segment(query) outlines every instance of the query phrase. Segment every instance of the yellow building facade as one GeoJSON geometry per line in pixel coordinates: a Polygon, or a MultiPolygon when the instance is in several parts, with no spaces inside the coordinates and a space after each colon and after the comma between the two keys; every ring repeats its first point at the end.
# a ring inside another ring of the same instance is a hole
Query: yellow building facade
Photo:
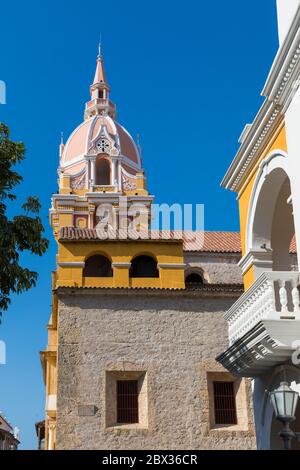
{"type": "Polygon", "coordinates": [[[154,198],[147,192],[145,175],[141,163],[141,150],[126,130],[116,122],[115,106],[109,99],[110,88],[106,80],[102,57],[99,50],[94,81],[90,88],[91,99],[86,105],[85,120],[72,134],[66,144],[62,142],[60,146],[59,192],[54,195],[50,212],[50,222],[58,245],[57,262],[57,270],[52,277],[52,312],[48,327],[48,343],[46,351],[41,353],[41,357],[46,388],[46,404],[45,449],[55,449],[56,435],[57,386],[58,312],[56,288],[127,288],[184,289],[185,285],[184,275],[183,242],[182,238],[164,237],[158,232],[150,234],[149,227],[151,207],[154,198]],[[107,262],[109,269],[101,274],[102,265],[107,262]],[[86,266],[90,259],[93,265],[88,273],[86,266]],[[143,261],[146,265],[146,273],[139,272],[143,268],[143,261]],[[133,264],[138,272],[133,272],[133,264]]]}
{"type": "MultiPolygon", "coordinates": [[[[253,381],[253,397],[258,449],[281,449],[283,444],[278,436],[281,428],[269,401],[269,395],[283,382],[299,394],[300,373],[298,357],[300,326],[299,268],[297,255],[299,251],[300,229],[299,222],[300,180],[299,152],[300,148],[299,129],[300,25],[300,2],[296,0],[277,0],[280,46],[262,93],[265,99],[252,124],[246,126],[239,140],[240,147],[222,183],[224,187],[236,193],[239,205],[242,251],[242,258],[239,264],[243,273],[245,292],[224,316],[228,323],[229,347],[216,359],[236,376],[251,377],[253,381]]],[[[300,407],[294,417],[296,431],[300,424],[300,407]]],[[[293,449],[300,449],[295,437],[292,443],[293,449]]]]}

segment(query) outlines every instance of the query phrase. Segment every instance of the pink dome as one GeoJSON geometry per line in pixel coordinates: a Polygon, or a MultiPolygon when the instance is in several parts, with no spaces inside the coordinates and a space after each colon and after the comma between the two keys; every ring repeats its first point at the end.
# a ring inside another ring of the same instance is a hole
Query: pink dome
{"type": "Polygon", "coordinates": [[[117,148],[119,146],[121,155],[132,170],[134,174],[141,169],[141,159],[139,151],[131,135],[119,124],[114,121],[111,117],[107,116],[96,115],[95,117],[88,119],[78,126],[73,132],[66,143],[62,155],[60,165],[64,172],[71,175],[76,174],[84,168],[85,164],[84,158],[88,153],[94,140],[98,135],[103,124],[104,124],[110,136],[115,143],[117,148]]]}

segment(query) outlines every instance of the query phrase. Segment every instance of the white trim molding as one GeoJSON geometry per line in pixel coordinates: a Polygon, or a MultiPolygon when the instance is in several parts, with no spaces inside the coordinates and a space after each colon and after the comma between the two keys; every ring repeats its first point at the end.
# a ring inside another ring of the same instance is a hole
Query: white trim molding
{"type": "Polygon", "coordinates": [[[262,94],[266,98],[263,104],[255,118],[251,128],[245,137],[233,161],[222,182],[222,186],[233,191],[239,191],[241,187],[244,176],[248,175],[260,156],[261,152],[280,123],[284,116],[287,109],[300,86],[300,6],[296,14],[290,29],[275,59],[262,94]]]}
{"type": "Polygon", "coordinates": [[[246,274],[254,265],[255,271],[260,271],[255,273],[256,279],[260,273],[267,271],[272,271],[273,266],[272,253],[272,249],[267,251],[251,251],[246,254],[240,261],[238,265],[242,270],[242,274],[246,274]]]}
{"type": "MultiPolygon", "coordinates": [[[[246,249],[247,253],[252,251],[257,252],[258,247],[254,245],[254,241],[253,237],[254,233],[254,223],[260,196],[261,195],[261,191],[267,178],[274,170],[279,169],[283,170],[287,177],[289,177],[289,174],[287,156],[286,152],[279,150],[274,150],[260,163],[259,170],[254,183],[251,195],[250,200],[247,219],[246,240],[246,249]]],[[[274,195],[276,190],[280,188],[274,188],[274,195]]],[[[274,199],[274,204],[276,202],[274,199]]]]}
{"type": "Polygon", "coordinates": [[[131,266],[131,262],[113,262],[112,265],[113,269],[115,267],[130,268],[131,266]]]}
{"type": "Polygon", "coordinates": [[[84,268],[85,266],[85,262],[59,262],[57,263],[59,267],[68,268],[84,268]]]}
{"type": "Polygon", "coordinates": [[[167,269],[185,269],[186,265],[187,264],[182,264],[164,263],[160,263],[159,265],[158,263],[158,268],[167,269]]]}
{"type": "Polygon", "coordinates": [[[299,280],[299,272],[264,272],[255,282],[223,316],[228,323],[229,340],[230,346],[226,351],[217,357],[217,361],[236,376],[255,377],[269,371],[276,365],[290,361],[292,355],[296,348],[294,343],[299,339],[300,331],[300,300],[298,288],[299,280]]]}

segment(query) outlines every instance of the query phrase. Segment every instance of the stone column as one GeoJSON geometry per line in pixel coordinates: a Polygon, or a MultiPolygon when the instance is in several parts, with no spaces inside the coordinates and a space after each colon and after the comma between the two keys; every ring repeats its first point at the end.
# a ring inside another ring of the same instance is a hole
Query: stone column
{"type": "Polygon", "coordinates": [[[114,186],[115,186],[116,180],[116,161],[113,157],[112,161],[112,165],[111,180],[111,185],[114,186]]]}
{"type": "Polygon", "coordinates": [[[118,190],[121,191],[122,189],[122,177],[121,166],[121,162],[122,161],[118,160],[118,190]]]}
{"type": "Polygon", "coordinates": [[[51,420],[48,423],[48,450],[54,450],[54,442],[55,442],[54,438],[55,428],[56,424],[55,421],[51,420]]]}
{"type": "Polygon", "coordinates": [[[85,189],[88,190],[89,188],[89,161],[87,158],[85,161],[86,180],[85,181],[85,189]]]}
{"type": "Polygon", "coordinates": [[[95,205],[91,204],[89,206],[88,226],[88,228],[94,228],[94,217],[95,209],[95,205]]]}

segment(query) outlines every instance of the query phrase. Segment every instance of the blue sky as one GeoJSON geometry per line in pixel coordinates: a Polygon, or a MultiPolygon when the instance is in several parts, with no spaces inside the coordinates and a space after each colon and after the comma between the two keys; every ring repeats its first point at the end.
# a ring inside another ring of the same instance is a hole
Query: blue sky
{"type": "Polygon", "coordinates": [[[46,346],[46,328],[51,306],[50,272],[54,269],[56,248],[48,222],[48,211],[51,195],[57,188],[58,145],[61,131],[67,136],[82,121],[84,104],[89,99],[89,86],[93,77],[100,31],[103,39],[103,53],[112,99],[117,104],[119,121],[134,135],[140,133],[149,190],[155,194],[157,203],[205,203],[205,225],[207,230],[239,230],[236,196],[220,188],[219,184],[238,147],[237,140],[246,123],[251,122],[262,101],[260,94],[278,46],[275,0],[235,0],[207,2],[197,0],[105,1],[52,0],[16,2],[2,2],[0,37],[1,50],[0,79],[7,83],[7,105],[0,105],[0,120],[10,125],[13,139],[25,141],[27,149],[26,161],[18,168],[25,180],[17,192],[20,200],[30,194],[39,196],[43,206],[43,217],[51,247],[43,258],[24,256],[24,263],[40,273],[38,287],[19,297],[14,297],[9,311],[4,314],[0,337],[7,344],[7,364],[0,367],[0,408],[12,423],[21,429],[22,449],[36,448],[34,423],[43,418],[44,392],[38,352],[46,346]]]}

